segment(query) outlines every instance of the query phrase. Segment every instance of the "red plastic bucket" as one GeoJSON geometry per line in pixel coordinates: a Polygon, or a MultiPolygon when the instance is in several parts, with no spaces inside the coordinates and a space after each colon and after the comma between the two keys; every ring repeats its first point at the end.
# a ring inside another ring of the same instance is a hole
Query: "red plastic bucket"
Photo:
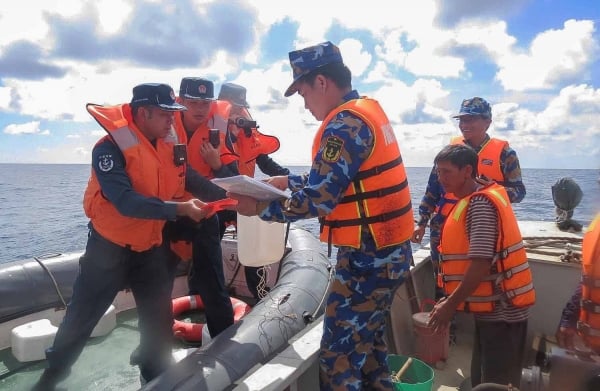
{"type": "Polygon", "coordinates": [[[424,304],[436,304],[431,300],[425,300],[421,306],[421,312],[417,313],[412,316],[413,320],[414,331],[416,336],[415,350],[415,356],[425,362],[433,365],[439,361],[448,359],[449,349],[449,325],[444,330],[436,332],[433,328],[427,326],[429,318],[429,312],[424,312],[423,309],[424,304]]]}

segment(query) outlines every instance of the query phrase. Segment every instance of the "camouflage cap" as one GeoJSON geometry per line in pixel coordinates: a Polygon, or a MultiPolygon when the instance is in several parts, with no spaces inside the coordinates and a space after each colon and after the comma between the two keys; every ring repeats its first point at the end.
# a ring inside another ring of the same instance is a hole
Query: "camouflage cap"
{"type": "Polygon", "coordinates": [[[343,63],[341,53],[338,47],[329,41],[327,41],[316,45],[299,50],[289,52],[289,58],[293,73],[293,81],[292,83],[285,92],[284,96],[288,97],[297,92],[296,82],[302,77],[314,70],[325,65],[333,63],[343,63]]]}
{"type": "Polygon", "coordinates": [[[490,104],[484,99],[479,97],[475,97],[463,100],[460,109],[459,113],[453,116],[453,118],[457,118],[468,115],[473,116],[481,116],[488,119],[492,119],[492,113],[490,104]]]}

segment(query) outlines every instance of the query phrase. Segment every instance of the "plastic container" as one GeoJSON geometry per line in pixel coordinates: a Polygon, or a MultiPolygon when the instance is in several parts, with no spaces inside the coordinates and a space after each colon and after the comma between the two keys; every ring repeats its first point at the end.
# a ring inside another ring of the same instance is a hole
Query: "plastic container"
{"type": "Polygon", "coordinates": [[[12,353],[17,360],[21,362],[27,362],[41,360],[45,359],[45,350],[51,346],[54,340],[58,328],[52,325],[48,319],[40,319],[13,328],[11,332],[11,345],[12,353]]]}
{"type": "MultiPolygon", "coordinates": [[[[403,375],[400,382],[393,381],[393,386],[396,391],[431,391],[433,386],[434,372],[432,368],[421,360],[412,357],[412,363],[403,375]]],[[[407,360],[410,357],[399,355],[395,355],[389,354],[387,359],[391,374],[397,373],[407,360]]]]}
{"type": "Polygon", "coordinates": [[[245,266],[259,267],[277,262],[282,258],[285,248],[285,225],[281,223],[266,222],[255,216],[249,217],[238,214],[237,219],[237,234],[238,258],[241,264],[245,266]]]}
{"type": "MultiPolygon", "coordinates": [[[[436,332],[433,328],[427,326],[429,319],[429,312],[420,312],[412,315],[414,330],[416,336],[415,345],[415,354],[420,360],[433,365],[442,360],[447,360],[449,353],[449,324],[444,330],[436,332]]],[[[435,303],[427,301],[422,304],[435,303]]]]}
{"type": "Polygon", "coordinates": [[[107,310],[103,315],[94,328],[92,332],[90,337],[99,337],[104,336],[110,333],[116,326],[116,310],[115,306],[111,304],[107,310]]]}

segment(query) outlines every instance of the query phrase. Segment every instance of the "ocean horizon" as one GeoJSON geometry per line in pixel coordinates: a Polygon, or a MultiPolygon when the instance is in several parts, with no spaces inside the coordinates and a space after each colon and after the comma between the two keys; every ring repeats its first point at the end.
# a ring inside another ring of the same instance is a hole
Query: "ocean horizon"
{"type": "MultiPolygon", "coordinates": [[[[55,253],[65,253],[83,250],[86,242],[88,220],[84,213],[82,205],[83,195],[89,176],[90,168],[89,164],[31,163],[0,163],[0,263],[35,257],[55,253]]],[[[525,220],[553,221],[555,216],[550,187],[561,177],[571,177],[578,183],[584,194],[581,203],[575,210],[574,219],[585,225],[589,224],[596,213],[600,212],[600,188],[597,169],[549,169],[523,168],[522,175],[528,193],[521,203],[513,205],[517,219],[525,220]]],[[[407,167],[407,173],[413,204],[413,213],[417,219],[417,209],[424,192],[431,167],[407,167]]],[[[316,219],[301,221],[299,225],[318,235],[318,224],[316,219]]],[[[308,172],[309,166],[288,166],[293,173],[308,172]]]]}

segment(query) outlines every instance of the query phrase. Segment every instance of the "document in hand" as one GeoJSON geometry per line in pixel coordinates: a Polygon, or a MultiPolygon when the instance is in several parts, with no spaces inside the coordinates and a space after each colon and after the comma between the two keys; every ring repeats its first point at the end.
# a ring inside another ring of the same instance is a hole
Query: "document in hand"
{"type": "Polygon", "coordinates": [[[240,175],[224,178],[215,178],[210,181],[229,192],[249,196],[261,201],[272,200],[279,198],[287,198],[289,194],[288,193],[262,181],[245,175],[240,175]]]}

